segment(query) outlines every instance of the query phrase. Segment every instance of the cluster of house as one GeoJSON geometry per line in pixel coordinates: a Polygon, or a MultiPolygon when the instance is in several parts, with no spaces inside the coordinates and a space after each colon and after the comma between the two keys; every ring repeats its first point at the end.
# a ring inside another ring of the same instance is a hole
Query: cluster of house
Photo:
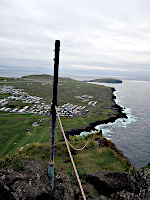
{"type": "Polygon", "coordinates": [[[75,98],[80,99],[82,100],[82,102],[88,102],[88,105],[90,105],[90,106],[96,106],[97,103],[97,101],[90,101],[90,99],[92,99],[93,98],[93,96],[83,95],[83,96],[75,96],[75,98]],[[89,102],[88,101],[89,101],[89,102]]]}
{"type": "Polygon", "coordinates": [[[9,99],[14,100],[22,100],[23,103],[37,103],[35,104],[41,103],[39,102],[43,99],[41,97],[33,96],[28,95],[28,93],[24,92],[23,93],[24,89],[15,89],[14,86],[8,85],[10,86],[4,85],[3,86],[1,89],[0,93],[8,93],[12,96],[7,97],[8,101],[9,99]]]}
{"type": "MultiPolygon", "coordinates": [[[[23,89],[15,89],[14,86],[8,85],[2,85],[4,86],[0,86],[0,93],[9,93],[10,96],[6,97],[8,98],[0,99],[0,111],[10,112],[27,113],[35,114],[46,115],[50,114],[51,109],[51,105],[44,102],[41,97],[27,95],[29,94],[23,91],[23,89]],[[32,105],[31,106],[27,105],[21,108],[22,109],[16,108],[10,108],[9,106],[5,107],[5,105],[9,104],[10,101],[14,101],[15,100],[21,100],[23,104],[24,103],[28,103],[32,105]]],[[[82,106],[74,105],[70,103],[67,103],[61,106],[58,106],[58,111],[60,116],[65,117],[73,117],[86,114],[88,111],[86,108],[86,106],[82,106]]],[[[86,98],[92,98],[92,96],[84,95],[81,97],[75,97],[78,98],[82,98],[80,99],[86,100],[86,98]]]]}
{"type": "Polygon", "coordinates": [[[38,114],[44,115],[50,112],[51,108],[51,105],[46,104],[42,99],[43,98],[35,96],[27,95],[29,94],[23,91],[25,90],[21,89],[15,89],[14,86],[8,85],[4,85],[0,87],[0,93],[9,93],[10,96],[6,97],[8,98],[0,99],[0,107],[1,105],[0,111],[11,112],[25,113],[38,114]],[[15,108],[3,107],[8,104],[12,99],[12,101],[17,100],[21,100],[23,104],[24,103],[30,104],[33,106],[25,106],[20,109],[19,108],[15,108]]]}
{"type": "Polygon", "coordinates": [[[66,117],[73,117],[83,115],[87,113],[88,111],[86,108],[86,106],[82,106],[74,105],[70,103],[67,103],[61,106],[58,106],[58,110],[59,116],[66,117]]]}

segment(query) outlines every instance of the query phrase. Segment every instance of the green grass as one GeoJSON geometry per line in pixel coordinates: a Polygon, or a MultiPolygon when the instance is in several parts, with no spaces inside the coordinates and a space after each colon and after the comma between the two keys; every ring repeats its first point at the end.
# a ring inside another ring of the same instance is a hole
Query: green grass
{"type": "MultiPolygon", "coordinates": [[[[96,144],[94,140],[97,137],[101,137],[96,135],[92,135],[87,138],[83,139],[80,137],[79,141],[74,140],[70,140],[71,144],[77,148],[80,148],[84,146],[88,139],[88,143],[85,149],[81,151],[77,151],[71,148],[72,155],[81,178],[83,178],[83,175],[88,172],[94,172],[100,170],[109,170],[116,171],[120,172],[129,171],[129,167],[125,161],[111,149],[109,148],[99,148],[96,144]]],[[[25,159],[29,158],[33,158],[46,161],[47,162],[49,162],[50,148],[50,144],[49,142],[41,144],[39,143],[33,143],[20,152],[17,153],[13,155],[9,155],[3,156],[0,159],[0,163],[1,167],[4,167],[11,164],[15,165],[16,162],[18,166],[21,166],[21,162],[25,159]]],[[[72,180],[72,181],[76,180],[74,173],[74,172],[66,146],[64,141],[56,141],[55,146],[55,174],[56,174],[63,171],[67,174],[69,175],[72,180]]]]}
{"type": "MultiPolygon", "coordinates": [[[[46,121],[43,121],[40,126],[36,127],[32,127],[33,122],[34,122],[41,118],[42,117],[38,115],[34,115],[24,114],[26,115],[20,114],[12,114],[10,115],[4,115],[0,116],[1,119],[0,124],[1,129],[0,130],[0,156],[5,155],[9,153],[10,154],[14,153],[20,149],[21,147],[25,147],[26,145],[34,142],[38,142],[41,143],[46,142],[50,140],[51,128],[51,116],[49,117],[45,117],[46,121]],[[27,128],[31,128],[29,132],[31,134],[28,134],[27,128]]],[[[62,137],[59,129],[57,124],[56,123],[55,139],[56,141],[62,139],[62,137]]]]}
{"type": "Polygon", "coordinates": [[[150,163],[148,163],[148,165],[143,167],[143,168],[147,168],[150,169],[150,163]]]}
{"type": "Polygon", "coordinates": [[[43,81],[53,81],[53,77],[49,75],[43,74],[41,75],[36,75],[22,76],[26,79],[38,80],[43,81]]]}
{"type": "MultiPolygon", "coordinates": [[[[68,102],[79,105],[86,106],[90,113],[86,115],[74,118],[62,118],[62,123],[65,131],[70,131],[73,129],[83,129],[89,125],[89,124],[94,122],[108,119],[117,115],[118,111],[113,107],[115,103],[111,100],[112,96],[112,90],[108,87],[91,84],[86,83],[79,81],[74,80],[67,78],[59,78],[59,83],[64,85],[58,85],[58,106],[68,102]],[[97,101],[97,106],[95,107],[89,106],[84,102],[80,99],[76,99],[75,96],[81,96],[86,94],[94,97],[90,100],[97,101]],[[78,84],[81,88],[76,88],[78,84]]],[[[17,151],[22,147],[33,142],[37,142],[41,143],[49,141],[50,137],[51,128],[51,116],[45,118],[47,121],[41,126],[40,126],[35,129],[31,127],[31,135],[28,135],[27,130],[32,124],[34,122],[42,116],[28,114],[24,115],[12,114],[7,115],[0,115],[0,127],[1,125],[0,134],[0,155],[5,155],[8,153],[13,153],[17,151]]],[[[23,79],[13,79],[13,83],[9,83],[15,87],[15,88],[22,89],[30,95],[40,96],[48,103],[50,103],[52,99],[52,85],[48,85],[51,80],[52,82],[52,76],[44,75],[42,76],[38,75],[33,75],[24,78],[33,79],[38,82],[17,82],[23,79]],[[48,84],[43,86],[37,80],[44,81],[48,84]]],[[[17,101],[15,102],[9,102],[12,106],[21,108],[21,107],[26,105],[21,102],[17,101]]],[[[56,128],[56,140],[61,139],[61,135],[58,128],[56,128]]],[[[8,81],[12,81],[12,77],[10,80],[8,77],[8,81]]],[[[6,83],[0,83],[1,86],[6,83]]],[[[3,94],[7,96],[9,94],[3,94]]],[[[0,114],[2,114],[5,112],[1,112],[0,114]]]]}
{"type": "Polygon", "coordinates": [[[11,95],[8,93],[0,93],[0,99],[3,99],[9,97],[11,95]]]}
{"type": "Polygon", "coordinates": [[[9,84],[7,82],[11,82],[22,81],[22,79],[18,78],[13,78],[9,77],[11,78],[7,77],[0,77],[0,82],[2,82],[4,84],[9,84]],[[4,81],[2,80],[8,80],[6,82],[4,81]]]}
{"type": "Polygon", "coordinates": [[[22,101],[21,100],[17,100],[13,101],[15,100],[10,100],[8,104],[4,106],[7,107],[12,108],[16,108],[21,109],[26,106],[32,106],[32,104],[28,103],[22,103],[22,101]]]}

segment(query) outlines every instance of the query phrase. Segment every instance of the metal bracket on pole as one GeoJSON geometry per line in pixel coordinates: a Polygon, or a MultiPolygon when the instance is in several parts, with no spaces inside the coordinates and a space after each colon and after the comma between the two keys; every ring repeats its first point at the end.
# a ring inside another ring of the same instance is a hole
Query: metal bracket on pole
{"type": "Polygon", "coordinates": [[[51,136],[50,153],[50,160],[48,166],[48,171],[50,182],[51,186],[52,184],[52,190],[54,187],[54,155],[55,139],[55,131],[56,117],[56,113],[55,106],[57,106],[57,93],[58,79],[58,75],[59,59],[60,42],[61,41],[57,40],[55,42],[55,51],[54,66],[54,70],[53,87],[53,97],[51,109],[52,109],[52,121],[51,136]]]}

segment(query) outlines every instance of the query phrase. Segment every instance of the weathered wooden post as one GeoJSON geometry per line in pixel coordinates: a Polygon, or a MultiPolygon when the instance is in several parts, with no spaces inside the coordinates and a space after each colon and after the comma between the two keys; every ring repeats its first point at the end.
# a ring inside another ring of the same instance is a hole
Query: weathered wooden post
{"type": "Polygon", "coordinates": [[[54,70],[53,87],[53,97],[51,109],[52,109],[52,119],[51,132],[51,136],[50,153],[50,159],[48,167],[48,171],[50,182],[51,186],[52,184],[52,190],[54,187],[54,158],[55,136],[55,132],[56,116],[56,112],[55,107],[57,104],[57,91],[58,79],[58,75],[59,59],[60,42],[61,41],[57,40],[55,42],[55,51],[54,66],[54,70]]]}

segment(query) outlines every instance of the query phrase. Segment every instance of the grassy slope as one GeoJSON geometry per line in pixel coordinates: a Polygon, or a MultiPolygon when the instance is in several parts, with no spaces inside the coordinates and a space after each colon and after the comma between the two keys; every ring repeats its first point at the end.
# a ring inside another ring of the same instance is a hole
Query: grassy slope
{"type": "MultiPolygon", "coordinates": [[[[93,172],[99,170],[109,170],[121,172],[125,171],[129,171],[129,167],[125,161],[114,152],[114,151],[109,148],[104,148],[100,149],[95,142],[94,139],[99,137],[101,136],[95,135],[89,135],[91,136],[84,138],[86,139],[81,139],[81,138],[77,141],[73,138],[70,140],[71,144],[77,148],[80,148],[84,146],[88,139],[88,143],[85,149],[81,151],[75,151],[75,150],[71,148],[71,151],[75,162],[79,173],[81,178],[87,172],[93,172]]],[[[47,162],[49,162],[49,154],[50,144],[48,143],[38,144],[40,143],[33,143],[27,147],[22,151],[15,154],[13,156],[9,155],[0,158],[0,163],[1,167],[4,167],[12,163],[17,170],[21,167],[21,161],[28,158],[33,158],[46,161],[47,162]]],[[[72,180],[76,180],[68,152],[64,141],[63,140],[61,141],[57,141],[55,145],[55,174],[56,174],[63,171],[68,174],[71,178],[72,180]]],[[[111,147],[111,143],[110,141],[110,145],[111,147]]]]}
{"type": "Polygon", "coordinates": [[[0,125],[1,129],[0,134],[1,139],[0,144],[0,153],[1,155],[6,154],[10,152],[12,153],[18,150],[23,146],[31,142],[33,142],[37,140],[36,138],[37,134],[39,136],[40,134],[32,128],[30,132],[32,133],[32,135],[28,135],[27,128],[29,128],[35,120],[36,121],[39,117],[40,116],[26,115],[16,115],[10,114],[12,115],[7,115],[1,116],[0,125]]]}
{"type": "MultiPolygon", "coordinates": [[[[32,127],[31,125],[36,121],[41,118],[41,116],[35,115],[31,115],[25,114],[27,115],[16,114],[12,114],[10,115],[6,115],[0,116],[1,120],[0,121],[0,128],[1,126],[0,135],[0,139],[1,137],[0,144],[0,156],[8,154],[12,154],[18,151],[21,147],[25,147],[28,144],[30,144],[34,142],[42,143],[46,142],[50,140],[51,126],[51,117],[45,117],[46,121],[43,121],[41,125],[37,127],[32,127]],[[27,130],[29,128],[31,127],[29,134],[27,130]]],[[[57,141],[61,139],[62,137],[59,130],[58,126],[56,124],[56,136],[55,140],[57,141]]]]}
{"type": "MultiPolygon", "coordinates": [[[[62,119],[63,126],[65,131],[69,131],[73,129],[84,128],[88,126],[88,124],[115,116],[118,112],[111,106],[115,103],[111,100],[112,96],[111,88],[90,84],[85,83],[66,78],[59,78],[59,83],[64,84],[58,86],[58,104],[60,105],[69,102],[73,104],[81,105],[83,106],[88,104],[84,103],[80,100],[75,99],[76,94],[81,96],[85,94],[93,96],[93,100],[98,102],[96,107],[92,107],[92,106],[88,108],[89,110],[93,109],[92,112],[84,116],[71,119],[65,118],[62,119]],[[80,88],[77,88],[77,85],[80,85],[80,88]]],[[[9,114],[11,115],[0,116],[1,120],[0,121],[1,130],[0,131],[0,140],[1,138],[0,147],[0,155],[6,154],[10,152],[13,153],[20,149],[21,147],[25,147],[25,145],[34,142],[45,142],[50,139],[51,125],[51,117],[46,117],[47,122],[46,120],[43,126],[40,126],[35,129],[31,127],[31,135],[28,135],[27,129],[31,126],[33,122],[37,121],[42,116],[34,115],[27,115],[9,114]]],[[[34,82],[30,83],[18,82],[18,78],[15,82],[10,84],[15,86],[15,88],[22,88],[31,95],[41,96],[48,103],[50,103],[52,98],[52,85],[41,85],[41,82],[34,82]]],[[[47,75],[43,76],[39,76],[33,75],[35,76],[24,77],[26,78],[43,81],[47,82],[53,78],[47,75]]],[[[56,140],[59,140],[61,137],[59,133],[58,128],[56,128],[56,140]]],[[[0,84],[3,85],[4,83],[0,84]]]]}
{"type": "MultiPolygon", "coordinates": [[[[104,148],[100,149],[94,141],[95,135],[88,139],[89,142],[84,150],[80,151],[76,151],[71,148],[71,150],[73,157],[82,185],[84,189],[88,195],[96,198],[99,195],[96,189],[90,183],[85,180],[85,173],[90,172],[95,172],[101,170],[108,170],[120,172],[129,172],[134,173],[135,170],[130,168],[125,161],[112,150],[109,148],[104,148]]],[[[40,143],[33,143],[24,149],[24,150],[13,155],[7,155],[0,158],[0,168],[3,168],[12,164],[17,171],[23,170],[22,164],[21,164],[23,160],[31,158],[32,159],[45,160],[43,161],[49,162],[50,151],[50,144],[48,143],[38,144],[40,143]]],[[[74,188],[79,188],[78,184],[72,164],[64,141],[60,141],[55,143],[55,160],[54,177],[60,172],[66,173],[70,178],[72,184],[74,188]]],[[[77,148],[80,148],[84,146],[87,140],[82,140],[80,141],[71,141],[71,144],[77,148]]]]}
{"type": "Polygon", "coordinates": [[[44,80],[49,81],[53,81],[53,76],[44,74],[40,75],[34,75],[24,76],[25,79],[30,79],[35,80],[46,81],[44,80]]]}

